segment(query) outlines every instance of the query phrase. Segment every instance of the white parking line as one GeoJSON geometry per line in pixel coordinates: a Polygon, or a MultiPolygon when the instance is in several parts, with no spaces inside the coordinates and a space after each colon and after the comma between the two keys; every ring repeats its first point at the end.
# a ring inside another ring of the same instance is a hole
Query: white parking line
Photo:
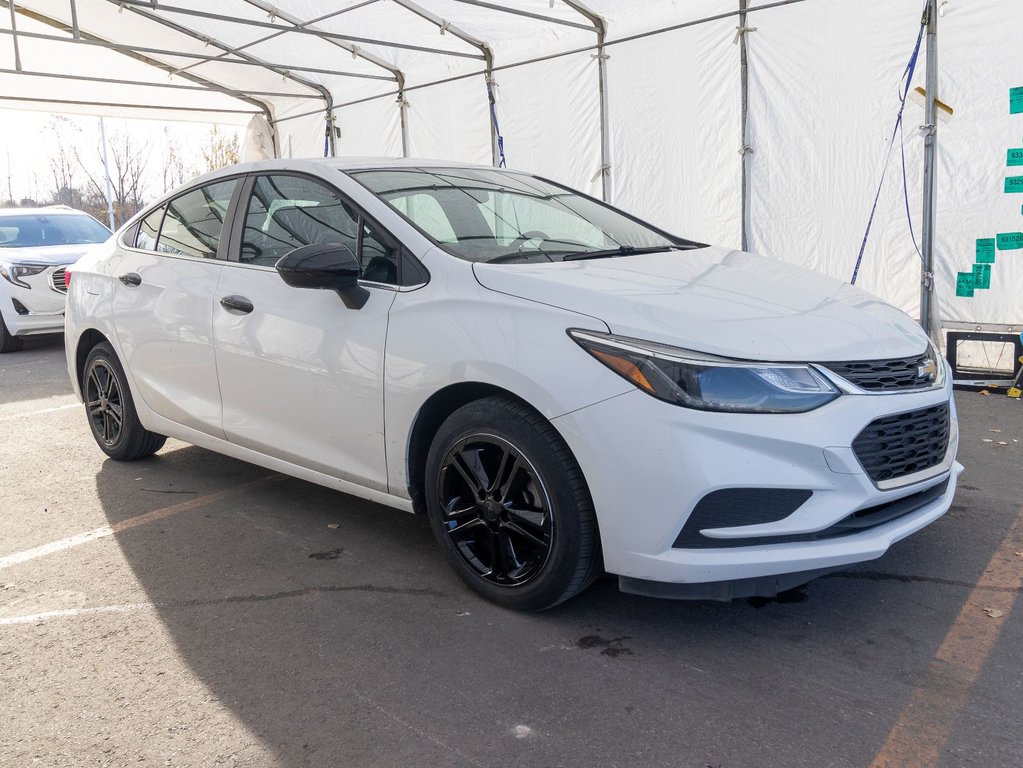
{"type": "Polygon", "coordinates": [[[93,614],[124,613],[152,607],[151,603],[132,603],[134,604],[113,605],[85,608],[77,608],[47,611],[34,614],[8,617],[0,617],[0,626],[37,623],[54,618],[70,617],[93,614]]]}
{"type": "Polygon", "coordinates": [[[126,519],[111,526],[103,526],[27,550],[0,557],[0,570],[31,560],[75,547],[93,541],[110,536],[125,530],[159,520],[168,516],[239,495],[255,487],[284,478],[280,475],[271,475],[217,492],[212,493],[126,519]]]}
{"type": "Polygon", "coordinates": [[[48,408],[32,411],[27,411],[15,413],[7,415],[0,415],[0,421],[18,419],[40,415],[75,408],[83,407],[81,403],[76,402],[70,404],[48,408]]]}

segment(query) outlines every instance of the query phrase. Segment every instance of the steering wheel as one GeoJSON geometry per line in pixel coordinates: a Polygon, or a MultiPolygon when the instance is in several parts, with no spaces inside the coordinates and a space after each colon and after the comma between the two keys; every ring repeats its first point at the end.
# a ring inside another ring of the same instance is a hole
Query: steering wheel
{"type": "Polygon", "coordinates": [[[510,248],[516,248],[530,240],[537,239],[545,240],[549,239],[549,235],[540,231],[533,230],[522,233],[514,240],[509,245],[510,248]]]}

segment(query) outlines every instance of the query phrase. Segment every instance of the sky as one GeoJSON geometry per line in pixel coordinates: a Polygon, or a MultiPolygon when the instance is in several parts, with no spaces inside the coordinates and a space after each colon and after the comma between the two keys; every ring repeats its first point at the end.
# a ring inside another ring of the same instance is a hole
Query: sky
{"type": "MultiPolygon", "coordinates": [[[[68,138],[68,148],[74,147],[91,174],[101,179],[99,117],[65,115],[66,121],[59,121],[57,115],[43,112],[0,110],[0,198],[45,200],[50,197],[54,187],[50,164],[57,144],[56,124],[63,122],[62,134],[68,138]]],[[[108,142],[123,133],[144,146],[148,162],[146,177],[147,200],[151,201],[164,192],[163,170],[166,164],[168,143],[176,143],[186,168],[196,168],[202,164],[201,148],[208,143],[212,124],[191,122],[113,118],[104,118],[108,142]]],[[[235,125],[220,125],[220,131],[229,135],[237,134],[240,142],[244,131],[235,125]]],[[[83,186],[87,183],[87,175],[82,170],[79,183],[83,186]]]]}

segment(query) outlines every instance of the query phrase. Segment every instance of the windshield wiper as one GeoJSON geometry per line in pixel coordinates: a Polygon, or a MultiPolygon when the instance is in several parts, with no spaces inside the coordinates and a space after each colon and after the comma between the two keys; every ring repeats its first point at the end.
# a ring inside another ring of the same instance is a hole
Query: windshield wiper
{"type": "Polygon", "coordinates": [[[616,257],[621,256],[679,250],[684,248],[673,244],[660,246],[640,247],[625,245],[612,249],[580,252],[567,254],[561,259],[564,261],[569,261],[616,257]]]}

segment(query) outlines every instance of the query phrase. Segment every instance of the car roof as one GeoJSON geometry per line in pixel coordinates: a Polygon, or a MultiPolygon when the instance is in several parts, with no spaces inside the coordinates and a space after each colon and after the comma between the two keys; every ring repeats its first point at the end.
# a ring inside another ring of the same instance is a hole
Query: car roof
{"type": "Polygon", "coordinates": [[[494,170],[521,174],[525,172],[503,168],[499,169],[489,165],[421,158],[367,157],[326,158],[316,157],[312,158],[288,158],[245,162],[207,173],[187,182],[180,189],[244,173],[253,173],[277,170],[297,171],[330,168],[345,173],[366,170],[414,168],[438,168],[494,170]]]}
{"type": "Polygon", "coordinates": [[[89,213],[63,205],[57,206],[27,207],[4,208],[0,208],[0,217],[6,216],[25,215],[44,215],[49,216],[58,215],[80,215],[89,216],[89,213]]]}

